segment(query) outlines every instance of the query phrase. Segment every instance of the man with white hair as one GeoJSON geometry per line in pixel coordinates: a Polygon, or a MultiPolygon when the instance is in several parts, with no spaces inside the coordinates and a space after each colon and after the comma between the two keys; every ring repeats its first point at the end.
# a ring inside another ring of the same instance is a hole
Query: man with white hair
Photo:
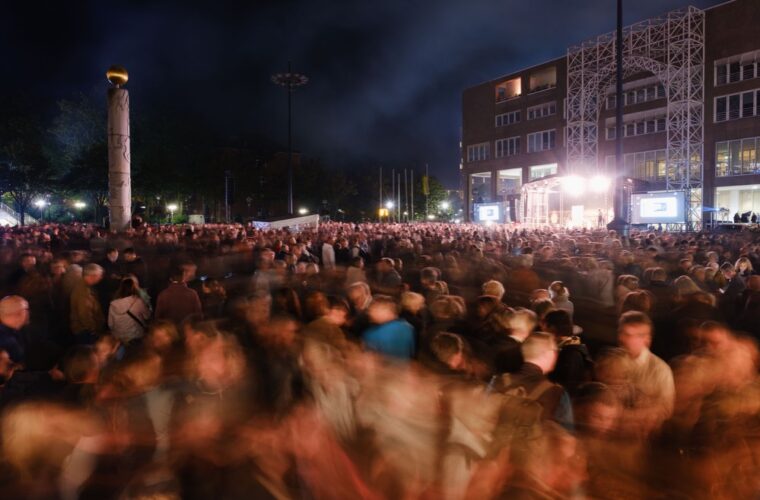
{"type": "Polygon", "coordinates": [[[24,359],[24,344],[21,330],[29,321],[29,307],[28,303],[24,298],[14,295],[10,295],[0,300],[0,351],[5,351],[13,362],[18,363],[22,363],[24,359]]]}
{"type": "Polygon", "coordinates": [[[495,297],[500,301],[501,301],[505,293],[505,289],[503,285],[499,281],[493,280],[489,280],[482,285],[482,294],[485,295],[495,297]]]}

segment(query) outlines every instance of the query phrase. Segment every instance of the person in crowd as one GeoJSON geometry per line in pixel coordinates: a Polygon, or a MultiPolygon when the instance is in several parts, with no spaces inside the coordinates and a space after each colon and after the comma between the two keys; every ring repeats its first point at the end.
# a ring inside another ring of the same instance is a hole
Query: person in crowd
{"type": "Polygon", "coordinates": [[[351,258],[351,265],[347,268],[346,275],[345,286],[347,287],[357,282],[367,282],[366,274],[364,268],[364,259],[360,256],[356,256],[351,258]]]}
{"type": "Polygon", "coordinates": [[[560,281],[556,281],[550,284],[549,290],[551,297],[550,297],[556,308],[566,311],[572,320],[574,312],[574,306],[570,299],[570,290],[560,281]]]}
{"type": "Polygon", "coordinates": [[[181,266],[176,266],[170,277],[170,285],[158,295],[157,300],[155,314],[155,318],[159,320],[166,319],[172,321],[178,325],[184,320],[190,316],[202,314],[202,306],[197,292],[187,286],[187,282],[190,276],[189,271],[181,266]]]}
{"type": "Polygon", "coordinates": [[[303,331],[303,335],[306,340],[311,340],[327,344],[339,351],[344,351],[348,348],[346,335],[342,329],[346,324],[348,320],[349,310],[349,305],[344,299],[334,296],[329,296],[320,306],[319,317],[306,325],[303,331]]]}
{"type": "Polygon", "coordinates": [[[386,224],[321,221],[318,227],[260,229],[240,224],[139,225],[116,235],[89,224],[52,224],[0,229],[0,291],[14,295],[0,301],[0,423],[3,450],[0,465],[0,496],[11,498],[127,498],[147,496],[174,498],[475,498],[686,497],[753,498],[760,469],[751,452],[760,408],[758,334],[760,279],[740,260],[745,256],[754,269],[760,262],[760,239],[755,232],[678,232],[632,228],[625,236],[612,231],[438,222],[386,224]],[[107,248],[132,248],[145,265],[139,281],[123,282],[129,272],[118,271],[123,291],[113,304],[136,305],[151,300],[137,288],[142,282],[156,292],[172,278],[158,299],[155,319],[141,318],[147,329],[142,341],[131,340],[138,325],[118,308],[107,332],[105,318],[96,314],[100,256],[107,248]],[[334,268],[321,273],[317,263],[327,241],[335,254],[334,268]],[[368,265],[367,281],[347,278],[358,256],[368,265]],[[573,320],[567,312],[558,282],[573,292],[573,320]],[[631,277],[639,278],[640,287],[613,288],[631,277]],[[595,363],[582,352],[581,330],[595,363]],[[224,288],[223,298],[211,289],[215,278],[224,288]],[[195,262],[206,279],[194,280],[195,262]],[[16,285],[21,261],[28,266],[16,285]]]}
{"type": "Polygon", "coordinates": [[[496,280],[489,280],[483,284],[481,289],[482,295],[491,296],[495,298],[500,301],[503,299],[505,293],[505,289],[502,283],[496,280]]]}
{"type": "Polygon", "coordinates": [[[108,318],[108,326],[112,335],[124,345],[137,341],[143,337],[151,315],[148,307],[139,294],[135,279],[129,277],[121,280],[119,287],[109,307],[108,318]]]}
{"type": "Polygon", "coordinates": [[[401,292],[402,280],[401,276],[395,267],[393,259],[385,257],[380,260],[376,265],[376,280],[374,286],[377,293],[394,296],[396,296],[401,292]]]}
{"type": "Polygon", "coordinates": [[[415,354],[414,328],[406,321],[398,317],[398,306],[392,297],[380,295],[376,295],[370,304],[368,310],[368,317],[373,326],[369,327],[362,335],[363,342],[367,349],[377,352],[395,359],[404,360],[411,360],[415,354]]]}
{"type": "Polygon", "coordinates": [[[581,341],[579,328],[573,324],[568,313],[562,309],[548,312],[541,324],[544,331],[554,335],[559,351],[556,366],[549,376],[550,380],[564,387],[572,396],[581,384],[592,380],[593,362],[587,346],[581,341]]]}
{"type": "Polygon", "coordinates": [[[673,413],[675,394],[673,374],[669,366],[649,350],[652,342],[652,323],[648,316],[639,312],[631,311],[621,315],[618,322],[618,340],[620,345],[630,358],[632,362],[630,371],[628,375],[630,383],[636,392],[636,400],[633,407],[639,419],[640,431],[643,435],[647,435],[659,429],[662,425],[673,413]]]}
{"type": "Polygon", "coordinates": [[[22,330],[29,321],[29,306],[27,301],[23,297],[11,295],[7,296],[0,300],[0,348],[8,357],[12,363],[24,364],[25,359],[25,341],[22,330]]]}
{"type": "Polygon", "coordinates": [[[84,266],[82,270],[82,276],[72,292],[70,302],[70,327],[77,344],[92,344],[98,335],[104,332],[106,325],[106,319],[94,287],[103,279],[103,270],[101,266],[92,263],[84,266]]]}
{"type": "Polygon", "coordinates": [[[554,337],[550,334],[542,332],[535,332],[528,336],[520,346],[523,362],[519,369],[514,373],[502,376],[500,382],[502,391],[520,388],[527,398],[538,402],[543,410],[542,417],[547,420],[553,420],[571,431],[573,427],[573,415],[570,399],[566,391],[559,385],[552,383],[547,376],[555,369],[558,356],[558,348],[554,337]]]}
{"type": "Polygon", "coordinates": [[[494,348],[492,367],[495,374],[518,372],[524,361],[522,354],[521,345],[534,331],[538,323],[537,315],[532,311],[524,308],[518,308],[514,310],[505,310],[499,316],[499,320],[504,332],[503,340],[494,348]]]}
{"type": "Polygon", "coordinates": [[[134,275],[142,286],[150,289],[151,284],[148,280],[148,270],[146,262],[138,254],[134,247],[128,247],[123,250],[123,262],[122,273],[125,275],[134,275]]]}

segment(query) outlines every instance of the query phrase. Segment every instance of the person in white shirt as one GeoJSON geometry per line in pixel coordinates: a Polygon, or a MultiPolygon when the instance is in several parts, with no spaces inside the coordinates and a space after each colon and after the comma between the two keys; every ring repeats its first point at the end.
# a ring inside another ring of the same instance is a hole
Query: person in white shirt
{"type": "Polygon", "coordinates": [[[634,410],[636,411],[642,434],[648,434],[656,430],[673,414],[675,397],[675,388],[672,370],[663,360],[651,353],[649,349],[652,339],[652,322],[646,314],[636,311],[630,311],[621,315],[618,324],[618,340],[621,347],[628,355],[632,362],[628,375],[629,381],[635,391],[634,410]]]}
{"type": "Polygon", "coordinates": [[[144,336],[147,323],[151,314],[149,308],[142,298],[138,286],[133,278],[129,277],[122,280],[116,293],[116,298],[110,303],[108,317],[108,326],[113,336],[124,344],[144,336]]]}
{"type": "Polygon", "coordinates": [[[335,240],[333,237],[329,237],[323,244],[321,249],[322,259],[322,268],[326,270],[331,270],[335,268],[335,253],[334,244],[335,240]]]}

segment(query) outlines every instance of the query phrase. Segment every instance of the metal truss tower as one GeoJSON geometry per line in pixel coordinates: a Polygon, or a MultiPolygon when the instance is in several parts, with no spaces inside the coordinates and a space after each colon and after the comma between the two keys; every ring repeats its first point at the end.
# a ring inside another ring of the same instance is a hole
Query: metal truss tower
{"type": "MultiPolygon", "coordinates": [[[[702,220],[704,88],[704,64],[705,12],[692,6],[625,27],[623,35],[624,78],[643,72],[650,72],[665,86],[667,101],[667,163],[666,190],[684,190],[686,201],[687,229],[700,229],[702,220]]],[[[615,82],[616,63],[615,56],[615,31],[569,48],[567,54],[567,174],[590,175],[602,172],[602,163],[598,157],[598,127],[600,110],[608,87],[615,82]]]]}

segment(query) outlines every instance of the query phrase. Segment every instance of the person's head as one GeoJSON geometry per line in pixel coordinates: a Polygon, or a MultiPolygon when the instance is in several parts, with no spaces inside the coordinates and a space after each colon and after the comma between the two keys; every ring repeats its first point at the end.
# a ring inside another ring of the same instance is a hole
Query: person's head
{"type": "Polygon", "coordinates": [[[432,288],[436,281],[440,279],[441,274],[439,269],[435,267],[426,267],[420,270],[420,281],[423,287],[428,288],[432,288]]]}
{"type": "Polygon", "coordinates": [[[131,262],[137,259],[137,254],[134,248],[130,247],[123,250],[123,257],[125,261],[130,262],[131,262]]]}
{"type": "Polygon", "coordinates": [[[547,313],[556,309],[555,304],[549,299],[540,299],[535,301],[531,302],[531,310],[536,313],[537,318],[540,322],[545,317],[547,313]]]}
{"type": "Polygon", "coordinates": [[[664,283],[667,279],[667,273],[664,268],[660,267],[654,267],[651,272],[650,281],[653,282],[664,283]]]}
{"type": "Polygon", "coordinates": [[[187,351],[193,355],[197,355],[202,349],[206,345],[214,339],[219,336],[220,333],[214,324],[209,321],[204,321],[199,317],[190,317],[183,322],[182,327],[182,331],[184,335],[184,340],[187,351]]]}
{"type": "Polygon", "coordinates": [[[276,315],[271,318],[269,322],[262,326],[261,331],[261,339],[268,345],[280,350],[291,350],[295,344],[298,334],[299,328],[299,324],[297,320],[290,316],[284,315],[276,315]]]}
{"type": "Polygon", "coordinates": [[[97,381],[99,373],[99,364],[94,347],[89,346],[76,346],[69,352],[65,356],[62,364],[64,376],[69,383],[78,384],[93,384],[97,381]]]}
{"type": "Polygon", "coordinates": [[[146,337],[146,342],[148,346],[155,351],[161,353],[171,350],[180,340],[179,332],[173,322],[165,320],[156,320],[149,326],[146,337]]]}
{"type": "Polygon", "coordinates": [[[550,373],[554,368],[556,364],[558,355],[558,349],[554,337],[550,334],[542,332],[535,332],[528,336],[521,345],[521,350],[524,361],[538,366],[544,374],[550,373]]]}
{"type": "Polygon", "coordinates": [[[676,296],[681,299],[687,296],[695,294],[701,290],[689,276],[683,275],[675,279],[673,283],[676,292],[676,296]]]}
{"type": "Polygon", "coordinates": [[[556,281],[550,284],[549,290],[552,300],[563,299],[569,298],[570,294],[569,290],[562,281],[556,281]]]}
{"type": "Polygon", "coordinates": [[[26,272],[30,272],[36,269],[37,260],[35,256],[29,253],[25,253],[20,256],[19,261],[20,267],[26,272]]]}
{"type": "Polygon", "coordinates": [[[99,367],[102,368],[111,360],[115,357],[120,344],[119,340],[112,335],[107,334],[105,335],[101,335],[96,341],[93,347],[99,367]]]}
{"type": "Polygon", "coordinates": [[[707,321],[700,325],[698,334],[701,346],[709,353],[716,354],[726,351],[732,343],[733,338],[733,334],[727,326],[721,323],[713,321],[707,321]]]}
{"type": "Polygon", "coordinates": [[[102,280],[104,272],[102,267],[97,264],[89,263],[83,267],[82,273],[82,277],[86,285],[93,286],[97,284],[102,280]]]}
{"type": "Polygon", "coordinates": [[[433,317],[434,321],[439,322],[454,321],[462,319],[466,313],[466,309],[463,301],[458,297],[448,295],[436,298],[429,307],[429,311],[433,317]]]}
{"type": "Polygon", "coordinates": [[[431,342],[431,350],[438,360],[443,363],[451,369],[456,371],[460,371],[465,368],[466,360],[466,345],[464,340],[458,335],[446,332],[442,332],[435,335],[431,342]]]}
{"type": "Polygon", "coordinates": [[[625,388],[629,382],[630,377],[630,373],[634,366],[634,362],[626,350],[621,348],[611,348],[601,352],[595,361],[594,371],[595,379],[604,384],[615,391],[619,396],[626,396],[625,392],[625,388]]]}
{"type": "Polygon", "coordinates": [[[543,320],[543,329],[548,333],[553,334],[556,338],[561,339],[574,336],[572,319],[567,311],[563,310],[553,310],[546,314],[543,320]]]}
{"type": "Polygon", "coordinates": [[[379,272],[384,273],[391,272],[394,268],[394,263],[393,259],[385,257],[380,260],[376,265],[379,272]]]}
{"type": "Polygon", "coordinates": [[[383,324],[397,319],[398,315],[398,306],[392,297],[383,295],[375,295],[369,306],[368,311],[369,318],[372,323],[379,324],[383,324]]]}
{"type": "Polygon", "coordinates": [[[117,299],[129,297],[137,295],[139,290],[133,278],[128,277],[122,279],[115,295],[117,299]]]}
{"type": "Polygon", "coordinates": [[[734,268],[737,273],[750,273],[754,270],[750,260],[746,257],[740,257],[735,263],[734,268]]]}
{"type": "Polygon", "coordinates": [[[349,304],[343,298],[335,296],[329,296],[327,299],[327,308],[324,316],[333,324],[337,326],[342,326],[347,322],[350,310],[349,304]]]}
{"type": "Polygon", "coordinates": [[[3,298],[0,302],[0,323],[14,330],[19,330],[29,322],[29,304],[22,296],[12,295],[3,298]]]}
{"type": "Polygon", "coordinates": [[[618,340],[621,346],[628,354],[632,358],[638,358],[641,353],[651,345],[652,335],[652,323],[650,319],[646,314],[636,311],[629,311],[621,315],[618,322],[618,340]]]}
{"type": "Polygon", "coordinates": [[[623,300],[621,310],[622,314],[629,311],[637,311],[648,314],[651,310],[652,304],[651,294],[644,290],[636,290],[626,294],[623,300]]]}
{"type": "Polygon", "coordinates": [[[503,326],[507,329],[510,335],[523,342],[533,331],[537,324],[537,316],[533,311],[523,308],[517,308],[514,310],[506,313],[504,320],[502,322],[503,326]]]}
{"type": "Polygon", "coordinates": [[[117,249],[112,247],[110,247],[106,249],[106,257],[109,262],[114,263],[118,260],[119,253],[117,249]]]}
{"type": "Polygon", "coordinates": [[[402,310],[406,311],[412,314],[416,314],[420,312],[425,306],[425,297],[418,293],[406,291],[401,294],[401,298],[400,302],[402,310]]]}
{"type": "Polygon", "coordinates": [[[720,266],[720,270],[724,278],[729,280],[735,277],[737,273],[733,265],[728,262],[726,262],[720,266]]]}
{"type": "Polygon", "coordinates": [[[357,310],[364,310],[367,306],[371,298],[371,291],[369,285],[365,282],[356,282],[347,287],[347,296],[352,306],[357,310]]]}
{"type": "Polygon", "coordinates": [[[684,272],[688,272],[691,267],[692,267],[693,263],[692,259],[690,258],[683,258],[679,260],[679,266],[680,270],[684,272]]]}
{"type": "Polygon", "coordinates": [[[544,299],[551,300],[552,296],[549,290],[545,289],[536,289],[531,292],[530,297],[531,302],[544,299]]]}
{"type": "Polygon", "coordinates": [[[706,279],[706,270],[704,266],[697,266],[692,267],[689,272],[689,274],[694,281],[700,283],[705,283],[706,279]]]}
{"type": "Polygon", "coordinates": [[[620,275],[617,281],[618,285],[626,288],[630,290],[636,290],[639,286],[639,280],[636,276],[632,275],[620,275]]]}
{"type": "Polygon", "coordinates": [[[68,262],[64,259],[60,258],[55,258],[50,263],[50,273],[53,278],[57,278],[65,274],[68,262]]]}
{"type": "Polygon", "coordinates": [[[232,335],[220,334],[203,346],[197,357],[196,371],[199,383],[206,389],[216,391],[225,389],[237,383],[243,378],[245,370],[245,357],[238,343],[232,335]]]}
{"type": "Polygon", "coordinates": [[[494,297],[501,301],[505,293],[505,289],[503,285],[499,281],[493,280],[489,280],[482,285],[482,294],[494,297]]]}
{"type": "Polygon", "coordinates": [[[601,437],[609,435],[616,429],[619,419],[622,414],[622,405],[614,391],[601,382],[588,382],[579,387],[574,399],[574,419],[579,429],[588,434],[601,437]]]}

